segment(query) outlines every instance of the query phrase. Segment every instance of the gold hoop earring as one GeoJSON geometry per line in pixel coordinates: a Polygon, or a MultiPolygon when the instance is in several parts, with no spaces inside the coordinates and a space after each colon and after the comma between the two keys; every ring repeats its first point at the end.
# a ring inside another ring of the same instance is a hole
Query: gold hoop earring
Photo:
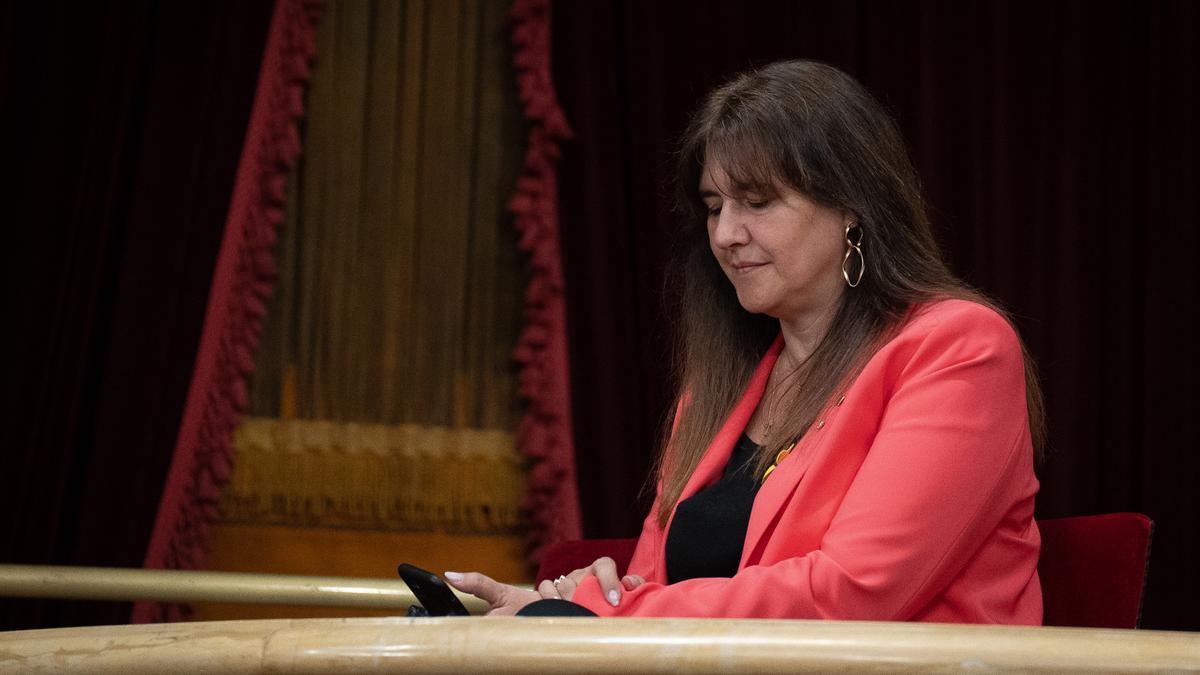
{"type": "Polygon", "coordinates": [[[846,226],[845,235],[845,240],[847,247],[841,268],[845,281],[849,287],[855,288],[860,284],[865,272],[865,258],[861,249],[863,237],[863,228],[852,223],[846,226]],[[852,282],[848,266],[852,254],[857,254],[858,259],[857,274],[852,282]],[[851,231],[857,231],[857,238],[852,238],[851,231]]]}

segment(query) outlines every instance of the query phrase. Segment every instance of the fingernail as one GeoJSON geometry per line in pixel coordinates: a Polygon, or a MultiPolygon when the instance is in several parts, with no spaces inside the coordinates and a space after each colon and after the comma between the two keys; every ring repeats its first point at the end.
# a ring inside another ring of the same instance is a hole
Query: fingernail
{"type": "Polygon", "coordinates": [[[619,604],[619,595],[618,591],[614,589],[609,591],[607,597],[610,604],[615,607],[619,604]]]}
{"type": "Polygon", "coordinates": [[[458,582],[463,581],[464,577],[463,573],[448,571],[444,573],[445,577],[451,581],[458,582]]]}

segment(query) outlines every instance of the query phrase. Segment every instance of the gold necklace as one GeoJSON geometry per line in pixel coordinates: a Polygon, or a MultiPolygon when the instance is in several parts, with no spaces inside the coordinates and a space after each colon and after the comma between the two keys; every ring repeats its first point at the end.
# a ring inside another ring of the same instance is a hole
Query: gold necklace
{"type": "MultiPolygon", "coordinates": [[[[766,418],[763,428],[763,445],[770,445],[775,424],[779,416],[780,408],[785,408],[783,404],[786,398],[786,391],[781,395],[779,390],[785,387],[784,381],[794,374],[794,370],[786,374],[778,374],[773,387],[769,387],[764,394],[764,399],[771,398],[771,402],[763,407],[766,418]]],[[[786,358],[791,361],[789,353],[785,349],[777,360],[777,365],[786,358]]],[[[783,368],[773,369],[773,375],[782,372],[783,368]]]]}
{"type": "MultiPolygon", "coordinates": [[[[798,443],[800,437],[798,435],[777,452],[773,462],[764,472],[762,478],[764,482],[784,459],[792,452],[798,443]]],[[[770,406],[769,415],[770,419],[766,423],[764,427],[764,445],[770,445],[771,433],[779,412],[782,403],[786,396],[780,396],[774,401],[775,405],[770,406]]],[[[790,354],[784,350],[781,355],[780,360],[787,356],[790,362],[790,354]]],[[[780,376],[780,381],[785,379],[793,373],[780,376]]],[[[782,385],[777,380],[775,391],[782,385]]]]}

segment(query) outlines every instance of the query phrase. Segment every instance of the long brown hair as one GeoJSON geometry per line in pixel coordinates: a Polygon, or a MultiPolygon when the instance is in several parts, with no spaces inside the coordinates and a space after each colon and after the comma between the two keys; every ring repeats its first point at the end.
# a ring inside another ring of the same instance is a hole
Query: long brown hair
{"type": "MultiPolygon", "coordinates": [[[[819,62],[781,61],[742,74],[712,91],[691,119],[678,147],[676,197],[684,222],[681,253],[672,272],[678,327],[674,367],[682,403],[671,434],[666,432],[656,470],[662,489],[657,517],[664,527],[687,481],[721,425],[741,397],[754,370],[780,329],[777,319],[745,311],[709,248],[705,209],[697,190],[706,159],[722,167],[738,190],[770,194],[785,185],[822,204],[847,212],[861,229],[869,267],[858,286],[843,293],[829,330],[792,381],[794,398],[775,438],[788,439],[802,436],[836,391],[848,386],[870,357],[902,323],[912,304],[943,298],[969,299],[1003,312],[992,302],[955,277],[945,265],[931,231],[918,180],[895,122],[863,87],[844,72],[819,62]]],[[[1044,445],[1044,418],[1041,391],[1031,359],[1024,356],[1029,423],[1036,450],[1044,445]]],[[[759,473],[782,446],[781,441],[758,451],[759,473]]]]}

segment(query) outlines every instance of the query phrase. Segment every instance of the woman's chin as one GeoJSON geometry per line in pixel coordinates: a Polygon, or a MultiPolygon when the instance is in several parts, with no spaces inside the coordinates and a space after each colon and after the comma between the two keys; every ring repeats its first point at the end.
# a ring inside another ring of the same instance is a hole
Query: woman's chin
{"type": "Polygon", "coordinates": [[[762,298],[744,295],[739,292],[738,297],[739,303],[745,311],[754,314],[765,314],[771,316],[776,316],[773,312],[775,304],[767,301],[762,298]]]}

